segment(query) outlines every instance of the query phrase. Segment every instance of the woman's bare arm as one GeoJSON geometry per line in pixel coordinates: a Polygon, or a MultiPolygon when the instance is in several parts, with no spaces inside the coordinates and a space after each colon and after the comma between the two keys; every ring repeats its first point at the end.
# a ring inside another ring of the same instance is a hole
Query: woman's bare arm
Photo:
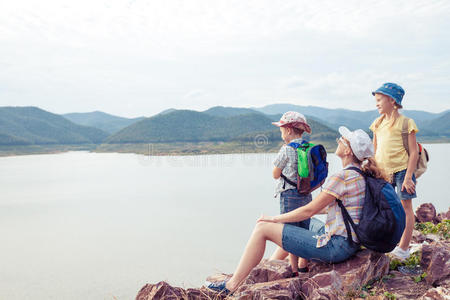
{"type": "Polygon", "coordinates": [[[276,216],[263,216],[258,219],[258,222],[263,221],[275,222],[280,223],[298,222],[304,220],[305,220],[316,214],[325,208],[336,199],[334,196],[325,192],[322,192],[308,204],[304,206],[298,208],[290,212],[276,216]]]}

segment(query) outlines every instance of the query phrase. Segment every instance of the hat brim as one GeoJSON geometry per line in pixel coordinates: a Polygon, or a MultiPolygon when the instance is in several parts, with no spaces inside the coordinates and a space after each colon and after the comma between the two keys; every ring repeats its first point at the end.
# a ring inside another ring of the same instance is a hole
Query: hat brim
{"type": "Polygon", "coordinates": [[[346,127],[344,126],[340,126],[338,130],[341,135],[342,137],[343,135],[343,137],[348,139],[349,136],[351,131],[346,127]]]}
{"type": "Polygon", "coordinates": [[[377,90],[372,92],[372,95],[375,96],[375,94],[382,94],[389,97],[393,99],[398,106],[399,108],[403,108],[403,106],[399,103],[398,102],[393,96],[388,93],[384,92],[380,90],[377,90]]]}
{"type": "Polygon", "coordinates": [[[279,122],[272,122],[272,125],[274,125],[278,127],[283,127],[281,126],[285,125],[287,124],[282,124],[279,122]]]}

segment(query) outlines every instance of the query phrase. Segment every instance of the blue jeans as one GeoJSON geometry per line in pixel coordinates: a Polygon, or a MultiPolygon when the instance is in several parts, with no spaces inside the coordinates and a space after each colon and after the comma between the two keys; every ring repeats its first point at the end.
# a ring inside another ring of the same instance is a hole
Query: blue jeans
{"type": "MultiPolygon", "coordinates": [[[[296,189],[291,189],[281,192],[280,197],[280,212],[281,214],[289,212],[307,204],[311,202],[312,198],[311,194],[300,195],[296,189]]],[[[289,224],[307,229],[309,229],[310,223],[310,219],[299,222],[287,223],[289,224]]]]}
{"type": "MultiPolygon", "coordinates": [[[[406,174],[406,169],[404,169],[393,174],[393,182],[391,183],[394,188],[394,191],[395,189],[400,200],[409,200],[417,197],[416,193],[409,194],[406,190],[402,191],[401,192],[403,182],[406,174]]],[[[413,173],[412,179],[414,183],[415,185],[416,183],[416,179],[414,174],[413,173]]]]}
{"type": "Polygon", "coordinates": [[[319,248],[317,246],[317,237],[325,233],[324,228],[324,223],[317,219],[313,218],[311,220],[310,230],[287,224],[284,225],[282,235],[282,246],[284,250],[297,256],[310,260],[314,260],[329,263],[336,263],[344,261],[351,257],[360,248],[359,244],[353,243],[353,246],[348,243],[347,238],[343,236],[335,235],[331,237],[327,244],[319,248]]]}

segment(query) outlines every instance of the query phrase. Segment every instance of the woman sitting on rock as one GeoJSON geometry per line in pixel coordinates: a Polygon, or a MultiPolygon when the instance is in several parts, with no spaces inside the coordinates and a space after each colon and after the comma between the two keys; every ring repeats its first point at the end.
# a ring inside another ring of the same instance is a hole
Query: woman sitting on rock
{"type": "Polygon", "coordinates": [[[386,178],[372,158],[374,150],[370,137],[361,129],[352,132],[344,127],[340,127],[339,131],[342,136],[337,140],[338,146],[335,153],[342,160],[343,170],[334,175],[329,177],[320,194],[308,204],[287,213],[276,216],[261,216],[258,221],[245,249],[238,266],[232,277],[227,281],[218,282],[207,285],[210,289],[224,293],[234,292],[255,266],[259,264],[265,252],[266,241],[270,240],[288,252],[308,260],[312,259],[330,263],[335,263],[344,261],[351,257],[359,248],[357,237],[352,228],[353,245],[347,241],[347,234],[340,208],[335,200],[337,198],[341,200],[355,223],[358,225],[365,194],[365,180],[357,171],[345,169],[352,166],[359,168],[368,174],[380,178],[386,178]],[[316,230],[308,230],[297,226],[293,226],[285,223],[298,222],[305,220],[319,213],[327,213],[326,223],[319,226],[314,226],[316,230]]]}

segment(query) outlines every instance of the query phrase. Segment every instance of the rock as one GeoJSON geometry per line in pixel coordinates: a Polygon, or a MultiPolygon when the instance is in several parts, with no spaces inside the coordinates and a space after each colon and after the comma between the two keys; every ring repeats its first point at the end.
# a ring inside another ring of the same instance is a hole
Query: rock
{"type": "Polygon", "coordinates": [[[450,298],[450,290],[444,287],[436,287],[438,288],[433,288],[427,291],[419,300],[449,300],[450,298]]]}
{"type": "Polygon", "coordinates": [[[332,270],[336,271],[341,277],[343,285],[348,290],[355,288],[358,288],[366,283],[370,280],[375,278],[379,278],[388,273],[390,260],[386,255],[378,253],[365,249],[360,251],[353,257],[345,262],[334,264],[316,263],[312,263],[311,269],[313,274],[328,272],[332,270]]]}
{"type": "Polygon", "coordinates": [[[164,282],[160,282],[156,284],[147,284],[141,289],[136,297],[136,300],[159,299],[163,298],[172,300],[173,299],[184,299],[184,292],[182,288],[172,287],[168,283],[164,282]]]}
{"type": "MultiPolygon", "coordinates": [[[[288,261],[272,261],[264,260],[256,267],[251,272],[231,298],[255,300],[260,299],[299,299],[303,297],[310,299],[338,299],[348,292],[359,288],[370,280],[381,277],[389,271],[389,259],[383,254],[376,253],[369,250],[361,250],[353,257],[345,262],[334,264],[330,264],[314,262],[309,263],[310,272],[295,278],[287,278],[292,274],[288,261]]],[[[137,295],[136,300],[171,299],[189,300],[194,299],[221,299],[218,294],[205,288],[195,289],[184,289],[171,286],[165,282],[154,284],[146,284],[137,295]]],[[[217,274],[207,278],[207,281],[215,282],[228,279],[232,275],[222,274],[217,274]]]]}
{"type": "Polygon", "coordinates": [[[391,271],[390,274],[393,277],[389,279],[384,283],[384,289],[390,293],[396,296],[397,300],[403,300],[417,299],[426,292],[430,287],[423,281],[416,283],[409,275],[405,275],[397,271],[391,271]]]}
{"type": "Polygon", "coordinates": [[[233,294],[233,298],[241,300],[272,299],[286,300],[293,299],[300,299],[301,291],[301,286],[302,278],[288,278],[268,282],[264,282],[253,284],[244,284],[239,287],[233,294]]]}
{"type": "Polygon", "coordinates": [[[437,242],[443,239],[444,238],[440,238],[442,237],[436,234],[427,234],[426,233],[425,238],[428,243],[437,242]]]}
{"type": "Polygon", "coordinates": [[[424,244],[422,248],[422,254],[421,263],[422,267],[426,268],[427,277],[426,278],[426,282],[434,286],[439,285],[439,283],[445,281],[450,275],[450,241],[441,241],[439,242],[434,242],[430,244],[424,244]]]}
{"type": "Polygon", "coordinates": [[[290,265],[287,260],[275,260],[271,261],[264,259],[259,265],[254,268],[246,279],[243,284],[250,284],[266,282],[273,281],[281,279],[288,278],[291,276],[292,272],[290,265]]]}
{"type": "Polygon", "coordinates": [[[342,277],[335,271],[333,270],[328,272],[317,274],[308,280],[302,285],[301,290],[303,295],[308,299],[338,299],[339,295],[344,293],[340,291],[343,289],[342,277]]]}
{"type": "Polygon", "coordinates": [[[412,242],[419,243],[423,243],[426,239],[425,235],[421,232],[417,230],[413,230],[413,234],[411,240],[412,242]]]}
{"type": "Polygon", "coordinates": [[[160,282],[156,284],[147,284],[141,289],[136,297],[136,300],[157,300],[161,299],[168,300],[208,300],[212,299],[219,300],[225,298],[225,297],[211,291],[206,288],[192,289],[188,289],[186,290],[178,287],[174,287],[170,286],[167,282],[160,282]]]}
{"type": "Polygon", "coordinates": [[[424,203],[417,208],[416,213],[416,217],[418,221],[419,222],[423,223],[424,222],[432,222],[436,224],[440,222],[436,219],[436,210],[433,204],[429,203],[424,203]]]}
{"type": "MultiPolygon", "coordinates": [[[[276,260],[270,261],[267,259],[263,259],[260,264],[255,267],[244,281],[243,284],[244,285],[274,281],[281,279],[289,278],[292,273],[290,266],[287,260],[276,260]]],[[[214,282],[226,280],[231,277],[231,275],[223,274],[217,274],[207,277],[206,281],[214,282]]]]}
{"type": "Polygon", "coordinates": [[[450,207],[449,209],[446,213],[444,212],[439,213],[436,218],[439,222],[442,222],[442,220],[449,219],[450,219],[450,207]]]}
{"type": "Polygon", "coordinates": [[[440,286],[444,287],[448,289],[450,289],[450,277],[447,277],[447,278],[440,282],[440,286]]]}

